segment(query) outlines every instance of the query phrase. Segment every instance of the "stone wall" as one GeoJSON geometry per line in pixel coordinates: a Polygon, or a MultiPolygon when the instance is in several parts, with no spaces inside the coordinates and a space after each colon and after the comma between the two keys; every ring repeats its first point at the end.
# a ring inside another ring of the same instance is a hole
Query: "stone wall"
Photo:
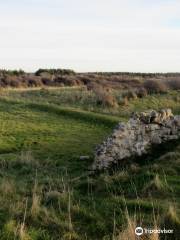
{"type": "Polygon", "coordinates": [[[133,113],[130,119],[127,123],[119,123],[117,127],[114,130],[111,136],[107,138],[107,140],[102,143],[102,145],[98,146],[95,153],[95,158],[93,166],[93,170],[98,170],[105,169],[109,167],[114,163],[116,163],[124,159],[127,159],[134,156],[141,156],[147,153],[151,149],[153,145],[163,143],[172,140],[177,140],[180,136],[180,115],[175,117],[170,109],[163,109],[165,110],[158,111],[150,110],[145,112],[137,113],[133,113]]]}

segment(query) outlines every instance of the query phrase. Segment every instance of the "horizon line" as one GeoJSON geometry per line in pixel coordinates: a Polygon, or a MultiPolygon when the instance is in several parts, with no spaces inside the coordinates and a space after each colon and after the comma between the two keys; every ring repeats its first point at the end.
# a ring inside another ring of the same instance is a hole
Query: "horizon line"
{"type": "Polygon", "coordinates": [[[180,74],[180,71],[130,71],[132,70],[128,71],[118,71],[120,70],[116,71],[77,71],[72,68],[68,68],[52,67],[47,68],[42,67],[38,68],[37,69],[33,71],[29,71],[22,68],[1,68],[0,66],[0,71],[22,71],[26,73],[36,73],[37,71],[41,69],[44,70],[50,70],[55,69],[66,70],[75,71],[73,72],[81,74],[86,73],[124,73],[141,74],[180,74]]]}

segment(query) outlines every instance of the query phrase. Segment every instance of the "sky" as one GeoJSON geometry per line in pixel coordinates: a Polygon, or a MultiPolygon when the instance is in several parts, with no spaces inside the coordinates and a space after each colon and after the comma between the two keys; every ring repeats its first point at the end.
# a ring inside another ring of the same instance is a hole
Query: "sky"
{"type": "Polygon", "coordinates": [[[180,0],[0,0],[0,68],[11,69],[23,69],[27,71],[34,71],[40,68],[64,68],[73,69],[78,72],[105,71],[155,72],[180,72],[180,0]]]}

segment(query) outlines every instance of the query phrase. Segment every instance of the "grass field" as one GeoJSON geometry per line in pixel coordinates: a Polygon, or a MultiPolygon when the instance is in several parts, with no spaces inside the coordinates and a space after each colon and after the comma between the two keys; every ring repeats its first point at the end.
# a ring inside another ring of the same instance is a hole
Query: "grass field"
{"type": "MultiPolygon", "coordinates": [[[[84,90],[80,88],[67,88],[57,89],[22,90],[1,90],[0,97],[0,239],[5,240],[45,240],[88,239],[92,240],[111,239],[115,240],[132,239],[132,226],[139,225],[174,229],[175,233],[167,238],[161,235],[162,239],[177,239],[180,235],[180,222],[179,218],[180,210],[180,142],[165,145],[154,150],[152,154],[141,159],[137,159],[130,163],[115,170],[94,175],[89,175],[89,169],[93,161],[93,152],[97,144],[101,143],[108,135],[119,121],[126,121],[132,112],[151,108],[155,109],[170,107],[176,115],[180,113],[180,92],[172,91],[162,95],[153,95],[140,99],[135,99],[129,102],[127,106],[119,106],[114,109],[100,106],[96,104],[93,93],[84,90]],[[80,156],[89,155],[89,160],[80,160],[80,156]]],[[[113,93],[120,96],[121,92],[113,93]]]]}

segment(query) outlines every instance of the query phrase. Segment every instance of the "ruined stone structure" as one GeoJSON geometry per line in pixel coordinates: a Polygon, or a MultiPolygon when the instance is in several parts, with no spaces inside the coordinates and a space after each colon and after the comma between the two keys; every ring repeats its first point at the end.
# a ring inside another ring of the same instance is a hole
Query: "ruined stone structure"
{"type": "Polygon", "coordinates": [[[173,115],[171,109],[163,109],[165,110],[158,111],[150,110],[145,112],[137,113],[133,113],[131,119],[126,123],[119,123],[117,127],[114,130],[111,136],[99,146],[97,148],[95,154],[95,158],[93,166],[93,169],[96,170],[106,169],[112,165],[112,163],[116,163],[124,159],[136,156],[141,156],[147,153],[151,149],[153,145],[163,143],[172,140],[177,140],[180,136],[180,115],[176,116],[173,115]]]}

